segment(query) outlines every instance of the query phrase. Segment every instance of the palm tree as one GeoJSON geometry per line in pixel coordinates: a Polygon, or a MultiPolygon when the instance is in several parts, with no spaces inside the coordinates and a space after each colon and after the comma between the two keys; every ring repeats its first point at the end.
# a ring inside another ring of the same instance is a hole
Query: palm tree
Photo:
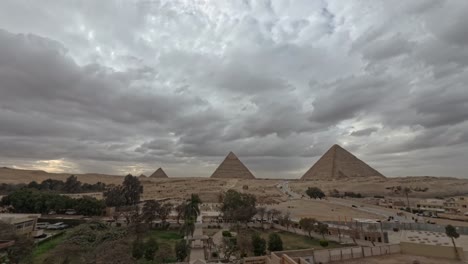
{"type": "Polygon", "coordinates": [[[192,235],[192,237],[195,230],[195,224],[196,220],[200,213],[199,205],[202,203],[201,200],[197,194],[192,194],[190,198],[191,199],[188,199],[184,205],[184,224],[181,229],[184,235],[189,236],[187,235],[192,235]]]}
{"type": "Polygon", "coordinates": [[[451,238],[455,252],[455,255],[457,259],[460,259],[460,257],[458,253],[458,251],[455,244],[455,240],[454,239],[458,238],[460,236],[455,227],[451,225],[447,225],[445,228],[446,232],[446,235],[451,238]]]}
{"type": "Polygon", "coordinates": [[[175,208],[177,215],[177,224],[180,225],[180,220],[184,215],[185,208],[185,204],[183,203],[180,204],[175,207],[175,208]]]}
{"type": "Polygon", "coordinates": [[[201,200],[197,194],[192,194],[190,199],[188,199],[185,205],[185,209],[184,212],[185,218],[192,218],[196,220],[196,219],[200,213],[199,205],[202,203],[201,200]]]}
{"type": "Polygon", "coordinates": [[[409,200],[408,196],[410,192],[411,194],[412,190],[408,187],[406,187],[403,189],[403,193],[405,194],[407,201],[407,207],[410,208],[409,200]]]}

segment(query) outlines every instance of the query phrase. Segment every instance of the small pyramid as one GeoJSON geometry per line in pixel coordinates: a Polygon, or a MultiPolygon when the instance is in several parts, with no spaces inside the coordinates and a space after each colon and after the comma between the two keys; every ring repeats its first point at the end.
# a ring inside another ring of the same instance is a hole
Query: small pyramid
{"type": "Polygon", "coordinates": [[[249,170],[238,158],[233,152],[230,152],[224,160],[214,172],[211,176],[211,178],[232,178],[251,179],[255,179],[255,177],[249,170]]]}
{"type": "Polygon", "coordinates": [[[340,146],[335,144],[301,177],[301,180],[305,180],[320,179],[320,180],[337,179],[364,177],[376,177],[374,176],[385,178],[381,173],[374,169],[340,146]]]}
{"type": "Polygon", "coordinates": [[[148,177],[144,174],[140,174],[139,177],[140,178],[146,178],[148,177]]]}
{"type": "Polygon", "coordinates": [[[150,177],[151,178],[168,178],[167,174],[164,172],[162,168],[158,168],[150,177]]]}

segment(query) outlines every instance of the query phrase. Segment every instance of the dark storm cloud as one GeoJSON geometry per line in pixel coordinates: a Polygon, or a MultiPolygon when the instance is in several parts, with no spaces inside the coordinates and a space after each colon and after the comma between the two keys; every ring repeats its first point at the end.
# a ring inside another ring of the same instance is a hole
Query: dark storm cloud
{"type": "Polygon", "coordinates": [[[93,171],[111,173],[148,173],[163,165],[175,176],[208,176],[228,151],[234,151],[261,177],[298,177],[333,144],[337,142],[388,175],[419,174],[460,175],[468,149],[468,101],[466,85],[468,81],[468,32],[463,19],[468,10],[468,5],[463,1],[416,0],[397,4],[381,1],[344,2],[340,1],[240,1],[203,3],[196,1],[81,1],[73,3],[58,1],[6,1],[0,5],[0,165],[61,171],[93,171]],[[434,167],[438,159],[446,165],[444,170],[434,167]]]}

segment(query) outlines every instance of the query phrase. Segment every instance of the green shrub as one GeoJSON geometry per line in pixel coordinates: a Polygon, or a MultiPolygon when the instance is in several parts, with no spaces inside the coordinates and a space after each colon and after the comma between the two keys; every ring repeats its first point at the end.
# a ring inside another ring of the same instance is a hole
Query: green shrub
{"type": "Polygon", "coordinates": [[[142,258],[145,252],[144,247],[144,245],[141,240],[136,240],[133,242],[132,249],[132,255],[135,259],[139,259],[142,258]]]}
{"type": "Polygon", "coordinates": [[[222,231],[222,236],[225,237],[232,237],[232,236],[231,232],[227,231],[222,231]]]}
{"type": "Polygon", "coordinates": [[[326,240],[320,240],[319,242],[320,246],[325,247],[327,247],[329,244],[330,243],[326,240]]]}
{"type": "Polygon", "coordinates": [[[159,247],[157,241],[153,238],[151,237],[145,244],[144,252],[144,256],[146,260],[153,260],[154,258],[154,256],[159,247]]]}

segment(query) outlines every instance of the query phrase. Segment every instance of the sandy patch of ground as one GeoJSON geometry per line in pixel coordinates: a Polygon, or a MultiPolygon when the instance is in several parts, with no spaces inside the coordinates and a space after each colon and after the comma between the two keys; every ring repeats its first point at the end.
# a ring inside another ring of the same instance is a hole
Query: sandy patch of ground
{"type": "Polygon", "coordinates": [[[313,200],[291,200],[275,205],[269,206],[269,208],[274,208],[283,212],[290,212],[292,220],[299,220],[304,217],[310,217],[315,218],[320,221],[336,221],[340,220],[344,222],[345,216],[348,221],[353,218],[383,219],[383,217],[375,214],[361,211],[346,206],[331,204],[327,201],[313,200]]]}
{"type": "Polygon", "coordinates": [[[410,255],[400,254],[393,254],[395,255],[390,255],[375,257],[366,258],[348,261],[336,262],[334,263],[359,264],[412,264],[414,260],[418,260],[422,264],[458,264],[464,262],[459,261],[444,259],[410,255]]]}

